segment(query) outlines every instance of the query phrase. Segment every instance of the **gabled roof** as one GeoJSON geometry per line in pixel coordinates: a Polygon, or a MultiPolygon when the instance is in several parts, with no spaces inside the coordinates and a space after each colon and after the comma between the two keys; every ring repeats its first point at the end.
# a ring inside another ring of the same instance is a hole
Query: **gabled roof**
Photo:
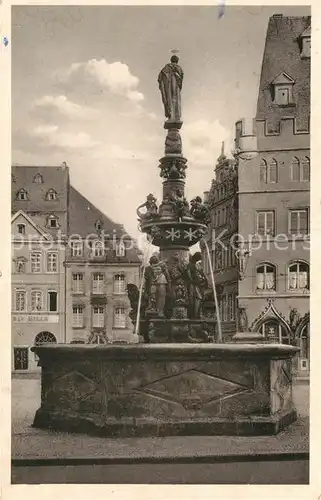
{"type": "Polygon", "coordinates": [[[311,24],[311,16],[301,17],[272,16],[269,20],[263,57],[258,97],[257,110],[256,119],[279,120],[284,117],[307,117],[310,113],[310,58],[301,58],[301,48],[300,35],[310,28],[311,24]],[[279,108],[273,105],[273,97],[270,86],[275,77],[283,73],[289,75],[295,82],[293,89],[293,100],[296,106],[279,108]]]}
{"type": "Polygon", "coordinates": [[[22,209],[26,212],[34,212],[67,211],[67,198],[69,178],[69,171],[68,166],[62,166],[12,166],[12,178],[15,180],[11,183],[12,195],[12,211],[15,212],[22,209]],[[45,201],[48,190],[52,188],[57,192],[57,200],[51,201],[45,201]],[[22,189],[26,190],[28,196],[28,200],[21,201],[16,199],[16,195],[22,189]],[[34,182],[34,178],[39,173],[43,179],[43,183],[34,182]]]}
{"type": "Polygon", "coordinates": [[[11,219],[11,224],[13,224],[17,219],[17,218],[21,217],[30,225],[34,228],[36,232],[40,235],[46,240],[51,240],[50,236],[46,233],[36,224],[34,222],[28,215],[21,210],[20,210],[14,214],[11,219]]]}
{"type": "Polygon", "coordinates": [[[284,72],[281,72],[272,82],[272,84],[285,84],[294,83],[294,82],[293,78],[284,72]]]}
{"type": "MultiPolygon", "coordinates": [[[[95,225],[97,221],[101,222],[101,229],[104,235],[111,238],[116,237],[116,239],[127,236],[126,240],[130,238],[125,230],[123,225],[115,222],[107,216],[95,206],[72,186],[70,186],[69,195],[69,236],[76,235],[85,238],[98,233],[95,225]]],[[[133,246],[133,248],[126,250],[126,254],[125,257],[117,257],[111,254],[108,258],[108,262],[113,262],[118,263],[122,262],[127,263],[139,263],[142,261],[139,257],[140,251],[133,246]]]]}

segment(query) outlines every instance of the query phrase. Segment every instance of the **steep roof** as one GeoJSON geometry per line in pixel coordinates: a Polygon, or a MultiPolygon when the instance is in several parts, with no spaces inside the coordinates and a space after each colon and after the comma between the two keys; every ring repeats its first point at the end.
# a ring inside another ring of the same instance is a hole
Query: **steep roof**
{"type": "MultiPolygon", "coordinates": [[[[114,234],[117,239],[123,236],[127,236],[126,240],[131,238],[126,232],[123,225],[115,222],[107,216],[96,207],[86,198],[73,187],[70,185],[69,196],[69,236],[76,235],[86,238],[97,234],[95,223],[100,220],[102,233],[107,237],[113,238],[114,234]]],[[[124,257],[108,256],[108,261],[114,260],[115,262],[134,263],[140,263],[141,261],[139,257],[140,251],[135,248],[126,250],[126,256],[124,257]]]]}
{"type": "Polygon", "coordinates": [[[311,16],[301,17],[287,17],[280,15],[274,15],[269,20],[264,53],[263,57],[256,116],[257,119],[278,119],[284,116],[305,117],[310,114],[310,58],[301,58],[301,35],[308,32],[311,22],[311,16]],[[272,103],[271,84],[276,77],[284,73],[294,80],[293,95],[295,106],[282,108],[274,107],[272,103]]]}
{"type": "Polygon", "coordinates": [[[12,180],[11,184],[12,196],[12,212],[16,212],[22,209],[25,212],[48,212],[67,211],[68,199],[69,168],[63,164],[62,166],[12,166],[12,180]],[[50,188],[57,192],[57,200],[51,201],[47,200],[43,203],[50,188]],[[22,201],[16,200],[17,194],[22,188],[27,192],[28,200],[22,201]],[[36,175],[41,176],[42,182],[34,182],[36,175]]]}

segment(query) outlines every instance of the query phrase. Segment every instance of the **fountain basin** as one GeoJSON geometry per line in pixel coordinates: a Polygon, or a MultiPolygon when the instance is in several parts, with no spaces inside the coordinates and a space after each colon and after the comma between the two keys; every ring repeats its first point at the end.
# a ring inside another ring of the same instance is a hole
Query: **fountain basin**
{"type": "Polygon", "coordinates": [[[291,346],[265,344],[261,345],[215,344],[160,344],[112,345],[65,345],[36,346],[32,348],[39,358],[41,369],[41,405],[34,418],[34,427],[113,436],[225,435],[262,435],[275,434],[297,419],[292,399],[292,358],[298,349],[291,346]]]}

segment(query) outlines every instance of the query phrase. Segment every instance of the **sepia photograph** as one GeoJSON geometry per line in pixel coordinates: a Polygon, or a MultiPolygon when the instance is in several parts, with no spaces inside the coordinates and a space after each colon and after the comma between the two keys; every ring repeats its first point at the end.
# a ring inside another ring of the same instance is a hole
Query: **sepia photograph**
{"type": "Polygon", "coordinates": [[[298,485],[309,485],[310,293],[310,166],[311,8],[307,6],[230,5],[223,3],[209,6],[93,5],[12,5],[11,10],[11,216],[11,484],[298,485]]]}

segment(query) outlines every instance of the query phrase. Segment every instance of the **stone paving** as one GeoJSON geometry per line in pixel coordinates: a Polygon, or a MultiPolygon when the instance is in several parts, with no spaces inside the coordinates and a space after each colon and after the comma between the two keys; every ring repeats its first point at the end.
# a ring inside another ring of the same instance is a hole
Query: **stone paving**
{"type": "Polygon", "coordinates": [[[299,417],[297,422],[276,436],[237,437],[211,436],[199,436],[156,438],[101,438],[78,434],[72,434],[36,429],[31,427],[34,415],[40,403],[40,379],[13,379],[12,384],[12,458],[36,459],[41,458],[93,458],[102,457],[106,458],[173,457],[208,456],[227,454],[249,454],[289,452],[307,452],[309,447],[309,384],[296,383],[293,389],[294,401],[299,417]]]}

